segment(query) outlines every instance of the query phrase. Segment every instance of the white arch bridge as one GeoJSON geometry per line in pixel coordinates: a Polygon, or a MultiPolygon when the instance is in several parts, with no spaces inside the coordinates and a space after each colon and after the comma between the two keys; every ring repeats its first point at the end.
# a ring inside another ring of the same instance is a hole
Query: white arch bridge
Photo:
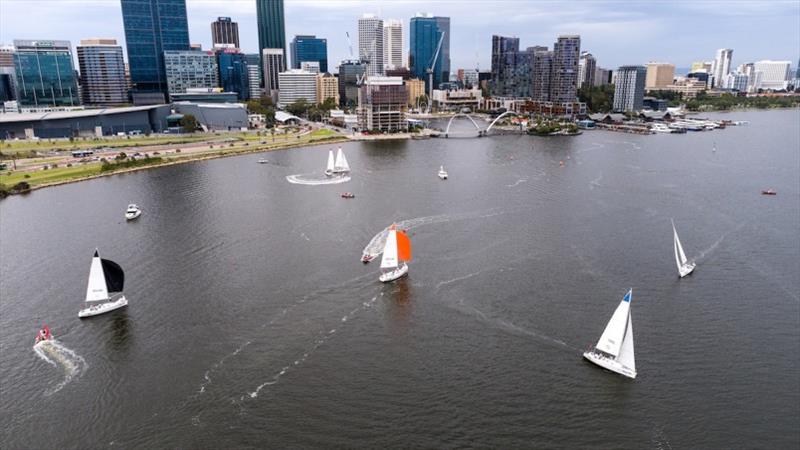
{"type": "Polygon", "coordinates": [[[477,137],[486,136],[499,120],[510,115],[519,116],[521,115],[517,113],[512,111],[506,111],[494,119],[486,129],[482,129],[474,119],[468,114],[462,113],[458,113],[451,117],[447,125],[444,135],[446,138],[449,137],[450,131],[451,126],[454,120],[458,117],[466,117],[474,126],[477,132],[477,137]]]}

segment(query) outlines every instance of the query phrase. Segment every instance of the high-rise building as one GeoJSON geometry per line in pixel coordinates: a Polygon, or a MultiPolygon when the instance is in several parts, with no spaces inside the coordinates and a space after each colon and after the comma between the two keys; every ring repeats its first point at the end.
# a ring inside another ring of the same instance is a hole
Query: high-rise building
{"type": "MultiPolygon", "coordinates": [[[[280,65],[282,72],[287,67],[286,54],[285,29],[284,4],[284,0],[256,0],[257,20],[259,43],[259,54],[264,55],[264,49],[282,49],[281,55],[282,61],[280,65]]],[[[265,83],[267,82],[267,74],[263,72],[262,77],[265,83]]],[[[276,87],[278,83],[277,73],[273,81],[276,87]]],[[[262,59],[261,66],[266,67],[267,63],[262,59]]],[[[275,53],[270,53],[271,57],[274,57],[275,53]]],[[[265,84],[265,89],[269,92],[269,90],[265,84]]]]}
{"type": "Polygon", "coordinates": [[[383,39],[384,43],[384,62],[385,68],[396,68],[403,67],[403,38],[402,21],[391,19],[384,22],[384,35],[383,39]]]}
{"type": "Polygon", "coordinates": [[[17,85],[17,100],[20,106],[40,107],[45,106],[76,106],[80,104],[80,100],[71,51],[70,41],[44,40],[14,40],[15,51],[13,55],[15,67],[15,74],[17,85]]]}
{"type": "Polygon", "coordinates": [[[362,130],[378,130],[386,132],[402,131],[407,129],[406,113],[408,109],[408,93],[402,79],[398,77],[369,77],[359,89],[357,110],[359,126],[362,130]]]}
{"type": "Polygon", "coordinates": [[[578,75],[578,63],[580,55],[580,36],[576,35],[561,35],[554,44],[552,71],[550,87],[550,101],[558,103],[571,103],[576,101],[577,97],[578,75]]]}
{"type": "Polygon", "coordinates": [[[0,45],[0,89],[3,93],[0,93],[0,101],[16,100],[16,74],[13,55],[14,53],[14,49],[13,45],[0,45]]]}
{"type": "Polygon", "coordinates": [[[313,35],[297,35],[290,43],[290,49],[292,64],[292,68],[299,69],[302,62],[318,62],[320,72],[328,72],[327,45],[327,39],[317,37],[313,35]]]}
{"type": "Polygon", "coordinates": [[[450,18],[434,16],[430,14],[418,14],[410,20],[410,32],[409,63],[411,71],[414,77],[425,81],[427,91],[438,88],[442,82],[448,82],[450,74],[450,18]],[[432,69],[433,79],[433,86],[429,86],[428,69],[432,69]],[[440,52],[436,55],[437,47],[440,52]],[[433,61],[435,55],[437,60],[433,61]]]}
{"type": "Polygon", "coordinates": [[[584,51],[581,54],[579,62],[578,88],[581,88],[585,86],[594,86],[595,73],[596,67],[596,60],[592,54],[584,51]]]}
{"type": "Polygon", "coordinates": [[[368,66],[367,71],[368,76],[378,76],[384,74],[384,47],[383,20],[372,14],[364,14],[358,21],[358,45],[359,57],[362,61],[366,61],[368,66]]]}
{"type": "Polygon", "coordinates": [[[517,55],[519,52],[519,38],[494,35],[492,37],[491,70],[492,77],[491,84],[492,93],[496,96],[511,96],[513,89],[517,55]]]}
{"type": "Polygon", "coordinates": [[[320,67],[319,62],[315,61],[303,61],[300,68],[301,70],[317,74],[321,73],[320,72],[320,67]]]}
{"type": "Polygon", "coordinates": [[[300,99],[305,99],[307,103],[312,105],[316,103],[317,95],[317,74],[297,69],[292,69],[279,73],[279,86],[280,84],[278,107],[284,107],[291,104],[300,99]]]}
{"type": "Polygon", "coordinates": [[[643,66],[620,66],[616,72],[615,89],[613,104],[614,111],[638,111],[642,109],[647,69],[643,66]]]}
{"type": "Polygon", "coordinates": [[[262,69],[264,89],[267,95],[273,95],[273,91],[279,90],[279,73],[283,72],[287,69],[284,64],[285,60],[284,51],[282,48],[266,48],[261,51],[263,65],[262,69]]]}
{"type": "Polygon", "coordinates": [[[729,73],[726,77],[723,86],[725,89],[729,89],[740,92],[746,92],[749,84],[749,77],[747,74],[739,72],[729,73]]]}
{"type": "MultiPolygon", "coordinates": [[[[121,0],[122,11],[131,82],[134,90],[133,99],[137,103],[137,93],[159,93],[166,94],[168,90],[164,58],[164,51],[181,51],[190,49],[186,7],[185,0],[121,0]]],[[[147,103],[156,97],[148,96],[147,103]]]]}
{"type": "Polygon", "coordinates": [[[675,72],[675,64],[654,62],[646,63],[646,70],[647,68],[645,87],[646,90],[661,90],[673,84],[675,72]]]}
{"type": "Polygon", "coordinates": [[[721,87],[726,75],[730,72],[730,68],[733,49],[718,49],[715,54],[715,58],[712,64],[711,70],[713,79],[712,82],[714,87],[721,87]]]}
{"type": "Polygon", "coordinates": [[[80,81],[83,104],[90,105],[107,106],[128,103],[128,88],[125,76],[125,67],[122,48],[115,39],[83,39],[76,48],[79,68],[81,76],[80,81]]]}
{"type": "Polygon", "coordinates": [[[755,74],[760,73],[758,83],[755,87],[756,90],[760,89],[769,90],[783,90],[787,89],[790,71],[790,61],[782,61],[763,60],[753,63],[755,74]]]}
{"type": "Polygon", "coordinates": [[[212,46],[217,46],[220,44],[231,44],[236,48],[240,48],[238,28],[238,23],[232,21],[230,17],[218,17],[217,20],[211,23],[212,39],[212,46]]]}
{"type": "Polygon", "coordinates": [[[362,61],[344,61],[339,65],[338,89],[339,87],[340,106],[352,109],[358,105],[358,90],[359,86],[363,81],[366,76],[366,69],[367,65],[362,61]]]}
{"type": "Polygon", "coordinates": [[[602,86],[606,85],[611,84],[612,70],[606,69],[600,67],[596,67],[595,71],[594,82],[593,86],[602,86]]]}
{"type": "Polygon", "coordinates": [[[553,52],[547,50],[547,47],[538,47],[533,54],[532,63],[531,86],[531,98],[536,101],[545,102],[550,100],[552,68],[554,56],[553,52]]]}
{"type": "Polygon", "coordinates": [[[420,106],[416,103],[420,100],[420,97],[426,94],[425,89],[425,84],[423,80],[415,79],[407,79],[405,83],[408,94],[408,104],[412,107],[417,108],[420,106]]]}
{"type": "Polygon", "coordinates": [[[216,54],[211,51],[199,51],[188,50],[184,51],[164,51],[164,61],[167,78],[168,91],[169,95],[186,93],[187,89],[214,88],[219,87],[219,72],[216,54]]]}
{"type": "Polygon", "coordinates": [[[712,62],[696,61],[691,63],[691,67],[689,72],[696,72],[694,73],[702,72],[711,73],[712,62]]]}
{"type": "Polygon", "coordinates": [[[248,100],[250,96],[249,75],[246,57],[235,48],[217,49],[217,62],[219,73],[219,86],[226,92],[236,92],[238,100],[248,100]]]}
{"type": "Polygon", "coordinates": [[[317,91],[316,103],[319,104],[330,98],[334,99],[334,104],[338,106],[339,102],[338,80],[335,76],[329,73],[319,73],[316,78],[317,82],[317,91]]]}

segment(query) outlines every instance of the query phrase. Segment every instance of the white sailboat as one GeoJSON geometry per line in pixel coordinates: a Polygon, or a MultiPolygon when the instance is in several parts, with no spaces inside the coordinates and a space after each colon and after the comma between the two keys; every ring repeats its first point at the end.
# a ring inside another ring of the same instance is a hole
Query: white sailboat
{"type": "Polygon", "coordinates": [[[632,288],[624,297],[612,316],[594,349],[583,354],[584,358],[599,366],[632,379],[636,377],[632,323],[630,308],[632,293],[632,288]]]}
{"type": "Polygon", "coordinates": [[[440,166],[440,169],[438,173],[438,177],[443,180],[445,180],[448,178],[448,174],[447,171],[444,170],[443,166],[440,166]]]}
{"type": "Polygon", "coordinates": [[[112,261],[100,258],[96,249],[91,264],[85,302],[87,306],[79,311],[79,317],[81,318],[93,316],[101,314],[126,306],[128,302],[122,293],[124,285],[124,273],[121,267],[116,263],[112,261]]]}
{"type": "Polygon", "coordinates": [[[325,173],[327,176],[331,176],[334,172],[334,158],[333,151],[329,150],[325,173]]]}
{"type": "Polygon", "coordinates": [[[337,152],[334,166],[333,171],[335,173],[345,173],[350,171],[350,167],[344,154],[340,146],[337,152]]]}
{"type": "Polygon", "coordinates": [[[689,274],[694,270],[696,263],[687,259],[681,244],[673,221],[672,223],[674,238],[674,253],[677,267],[681,278],[682,278],[689,274]]]}
{"type": "Polygon", "coordinates": [[[411,261],[411,245],[409,239],[405,233],[396,229],[396,225],[393,224],[389,229],[388,234],[384,248],[381,263],[381,269],[382,273],[378,279],[382,282],[389,282],[397,279],[407,274],[409,269],[406,261],[411,261]]]}

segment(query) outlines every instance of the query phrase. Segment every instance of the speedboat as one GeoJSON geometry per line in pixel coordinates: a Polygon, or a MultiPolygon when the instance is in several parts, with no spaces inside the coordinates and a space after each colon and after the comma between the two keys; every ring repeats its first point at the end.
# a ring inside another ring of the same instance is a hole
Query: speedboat
{"type": "Polygon", "coordinates": [[[448,174],[447,171],[444,170],[443,166],[440,166],[440,170],[438,172],[438,177],[443,180],[445,180],[448,178],[448,174]]]}
{"type": "Polygon", "coordinates": [[[372,255],[367,253],[363,253],[365,254],[362,254],[361,261],[366,264],[373,260],[376,256],[377,255],[372,255]]]}
{"type": "Polygon", "coordinates": [[[44,341],[53,339],[52,335],[48,326],[44,325],[42,329],[38,332],[35,340],[37,344],[38,343],[44,341]]]}
{"type": "Polygon", "coordinates": [[[128,220],[133,220],[137,218],[141,215],[142,211],[141,210],[138,206],[134,204],[129,204],[125,214],[125,218],[128,220]]]}
{"type": "Polygon", "coordinates": [[[778,193],[773,189],[768,189],[766,190],[762,190],[762,194],[765,195],[775,195],[778,193]]]}
{"type": "Polygon", "coordinates": [[[355,197],[355,196],[353,193],[349,192],[345,192],[341,194],[341,196],[342,198],[351,199],[355,197]]]}
{"type": "Polygon", "coordinates": [[[674,131],[666,125],[667,124],[659,123],[654,123],[651,128],[652,131],[664,133],[671,133],[674,131]]]}
{"type": "Polygon", "coordinates": [[[258,160],[259,165],[260,164],[267,164],[269,163],[268,159],[264,158],[262,158],[258,160]]]}

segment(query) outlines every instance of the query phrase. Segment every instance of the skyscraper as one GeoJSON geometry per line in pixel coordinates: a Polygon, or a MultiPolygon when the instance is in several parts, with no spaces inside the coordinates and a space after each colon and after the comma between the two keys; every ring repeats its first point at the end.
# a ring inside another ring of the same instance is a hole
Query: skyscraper
{"type": "Polygon", "coordinates": [[[550,101],[550,89],[553,61],[554,55],[553,51],[548,51],[546,47],[538,47],[534,52],[532,62],[532,71],[531,80],[532,78],[531,95],[532,99],[536,101],[550,101]]]}
{"type": "Polygon", "coordinates": [[[368,76],[378,76],[384,74],[384,52],[383,29],[383,20],[377,17],[373,14],[364,14],[358,21],[358,45],[359,57],[362,61],[366,61],[368,66],[367,71],[368,76]]]}
{"type": "Polygon", "coordinates": [[[384,22],[384,63],[386,68],[396,68],[403,67],[403,39],[402,22],[398,20],[388,20],[384,22]]]}
{"type": "Polygon", "coordinates": [[[164,60],[167,78],[168,89],[169,95],[184,93],[189,89],[206,88],[215,88],[219,86],[219,74],[217,58],[214,52],[206,51],[187,50],[185,51],[164,51],[164,60]]]}
{"type": "Polygon", "coordinates": [[[134,92],[134,103],[137,103],[137,93],[168,93],[164,62],[164,51],[176,51],[189,50],[190,47],[185,0],[121,0],[122,11],[129,65],[130,76],[134,92]]]}
{"type": "Polygon", "coordinates": [[[674,64],[666,63],[651,62],[646,64],[647,73],[645,86],[646,90],[657,90],[664,89],[668,86],[672,85],[675,72],[675,68],[674,64]]]}
{"type": "Polygon", "coordinates": [[[339,67],[338,86],[339,90],[340,106],[353,109],[358,103],[358,92],[359,86],[366,74],[366,64],[361,61],[343,61],[339,67]]]}
{"type": "Polygon", "coordinates": [[[614,111],[638,111],[642,109],[645,86],[645,82],[647,70],[644,66],[620,66],[616,72],[615,89],[613,104],[614,111]]]}
{"type": "Polygon", "coordinates": [[[251,99],[256,99],[260,98],[261,94],[260,86],[262,85],[261,72],[261,54],[246,54],[245,58],[248,74],[248,84],[250,91],[249,95],[251,99]]]}
{"type": "Polygon", "coordinates": [[[16,70],[17,92],[17,99],[20,106],[30,106],[34,107],[49,106],[75,106],[80,104],[80,100],[71,51],[70,41],[56,41],[14,40],[15,53],[13,55],[16,70]]]}
{"type": "Polygon", "coordinates": [[[491,87],[493,95],[500,96],[505,96],[514,95],[511,93],[516,63],[516,57],[519,50],[519,38],[492,35],[491,71],[492,76],[491,83],[491,87]]]}
{"type": "Polygon", "coordinates": [[[578,75],[578,63],[580,55],[580,36],[576,35],[564,35],[558,37],[557,41],[554,45],[552,71],[550,89],[550,101],[558,103],[570,103],[575,102],[577,97],[578,75]]]}
{"type": "Polygon", "coordinates": [[[279,90],[279,79],[278,74],[286,70],[285,61],[285,53],[283,48],[266,48],[261,51],[263,64],[262,68],[264,88],[267,95],[269,96],[273,95],[273,91],[279,90]]]}
{"type": "Polygon", "coordinates": [[[712,82],[714,87],[721,86],[727,74],[730,73],[730,68],[733,49],[717,49],[711,70],[713,78],[712,82]]]}
{"type": "Polygon", "coordinates": [[[212,46],[216,46],[220,44],[231,44],[236,48],[240,48],[238,28],[238,23],[232,21],[230,17],[218,17],[217,20],[211,23],[212,39],[212,46]]]}
{"type": "Polygon", "coordinates": [[[579,66],[578,87],[579,89],[585,86],[593,86],[594,84],[596,64],[596,60],[592,54],[584,51],[581,55],[579,62],[579,66]]]}
{"type": "Polygon", "coordinates": [[[127,103],[128,99],[128,88],[125,76],[125,68],[122,47],[118,45],[116,39],[91,39],[82,41],[76,48],[79,67],[81,76],[80,81],[83,104],[92,105],[101,105],[106,106],[127,103]]]}
{"type": "Polygon", "coordinates": [[[14,47],[11,45],[0,45],[0,101],[16,100],[16,79],[14,59],[14,47]]]}
{"type": "Polygon", "coordinates": [[[318,62],[320,71],[324,73],[328,71],[327,49],[327,39],[317,37],[313,35],[297,35],[290,43],[290,51],[292,64],[292,68],[299,69],[302,62],[318,62]]]}
{"type": "Polygon", "coordinates": [[[417,78],[425,81],[427,90],[430,91],[427,71],[433,61],[438,45],[441,39],[441,47],[433,68],[433,89],[438,88],[441,83],[448,82],[450,73],[450,17],[435,17],[430,14],[418,14],[410,20],[410,35],[409,62],[412,74],[417,78]]]}
{"type": "MultiPolygon", "coordinates": [[[[256,0],[258,33],[259,39],[259,53],[263,55],[263,49],[280,49],[283,51],[282,60],[282,67],[287,68],[286,55],[285,31],[284,4],[283,0],[256,0]]],[[[266,67],[266,61],[262,60],[262,66],[266,67]]],[[[277,87],[277,75],[274,82],[277,87]]],[[[267,77],[265,73],[263,77],[265,81],[267,77]]],[[[269,54],[274,56],[274,52],[269,54]]]]}
{"type": "Polygon", "coordinates": [[[236,92],[238,100],[248,100],[250,96],[249,77],[248,68],[245,55],[234,48],[216,49],[219,77],[219,86],[226,92],[236,92]]]}

